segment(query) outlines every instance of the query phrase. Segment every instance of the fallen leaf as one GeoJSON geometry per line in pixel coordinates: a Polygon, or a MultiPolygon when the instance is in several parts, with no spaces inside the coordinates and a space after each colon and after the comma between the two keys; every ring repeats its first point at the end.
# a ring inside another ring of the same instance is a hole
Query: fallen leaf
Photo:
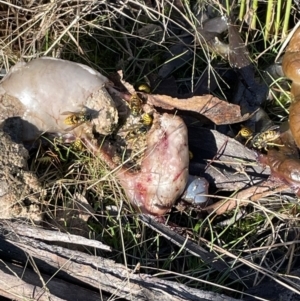
{"type": "Polygon", "coordinates": [[[198,96],[194,96],[190,98],[186,99],[173,98],[169,96],[165,95],[151,95],[143,94],[148,98],[147,103],[151,104],[157,107],[160,107],[167,110],[172,110],[176,109],[181,110],[195,112],[200,114],[206,117],[212,121],[217,125],[231,124],[236,123],[242,122],[250,118],[253,115],[248,113],[242,116],[241,113],[240,106],[233,104],[229,103],[211,95],[198,96]]]}

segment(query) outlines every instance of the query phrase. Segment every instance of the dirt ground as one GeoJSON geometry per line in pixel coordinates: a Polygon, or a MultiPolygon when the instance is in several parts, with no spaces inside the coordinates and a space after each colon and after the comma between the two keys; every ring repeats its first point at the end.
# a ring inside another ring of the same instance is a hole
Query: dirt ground
{"type": "Polygon", "coordinates": [[[29,157],[28,152],[23,145],[13,142],[9,136],[1,130],[0,133],[0,151],[1,155],[0,160],[0,199],[1,205],[0,218],[2,219],[21,218],[33,220],[35,222],[40,222],[43,216],[42,210],[43,198],[43,190],[37,178],[33,173],[29,171],[27,161],[29,157]]]}

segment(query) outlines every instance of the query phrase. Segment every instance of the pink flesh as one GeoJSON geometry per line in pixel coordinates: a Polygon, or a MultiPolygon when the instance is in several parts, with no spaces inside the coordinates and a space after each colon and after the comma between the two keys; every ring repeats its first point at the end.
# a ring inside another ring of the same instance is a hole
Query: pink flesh
{"type": "Polygon", "coordinates": [[[189,154],[188,149],[187,130],[185,125],[181,118],[167,114],[155,116],[154,124],[147,139],[147,149],[141,165],[141,172],[129,175],[127,171],[125,180],[121,170],[117,175],[130,200],[141,212],[156,215],[161,215],[167,212],[172,207],[174,203],[183,192],[187,183],[188,175],[189,154]]]}
{"type": "MultiPolygon", "coordinates": [[[[140,212],[155,215],[162,215],[171,209],[173,205],[183,192],[186,186],[188,178],[188,169],[189,159],[187,130],[183,120],[179,117],[167,114],[159,115],[155,113],[154,124],[148,134],[147,141],[147,147],[145,155],[141,165],[141,171],[134,173],[122,167],[116,174],[129,200],[140,212]]],[[[108,163],[111,168],[117,167],[112,161],[109,155],[109,149],[104,147],[98,150],[100,155],[108,163]]]]}

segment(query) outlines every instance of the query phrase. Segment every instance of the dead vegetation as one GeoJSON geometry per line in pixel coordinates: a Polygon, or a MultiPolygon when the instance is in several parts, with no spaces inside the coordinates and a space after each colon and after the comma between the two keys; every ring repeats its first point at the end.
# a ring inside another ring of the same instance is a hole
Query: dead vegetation
{"type": "MultiPolygon", "coordinates": [[[[114,175],[101,160],[57,141],[50,141],[48,148],[41,147],[30,152],[29,170],[37,176],[44,190],[42,214],[45,218],[39,226],[32,219],[30,225],[19,217],[17,223],[1,220],[1,256],[0,295],[15,300],[43,299],[64,300],[86,300],[87,293],[90,300],[158,300],[255,300],[255,295],[265,300],[278,300],[278,295],[287,300],[287,296],[299,294],[298,276],[299,206],[297,197],[286,185],[267,179],[271,171],[258,162],[255,149],[245,147],[243,137],[234,138],[243,124],[261,132],[271,121],[280,124],[287,120],[289,104],[289,84],[280,75],[265,71],[273,64],[285,37],[285,33],[281,36],[275,26],[266,29],[264,16],[269,5],[259,2],[256,27],[247,19],[253,12],[249,6],[242,20],[237,20],[241,5],[230,8],[233,26],[211,34],[210,27],[225,26],[221,21],[209,25],[210,20],[227,13],[226,1],[187,2],[183,1],[53,1],[39,1],[0,1],[0,68],[7,70],[19,60],[28,61],[39,56],[53,56],[86,64],[106,74],[113,82],[117,70],[121,69],[125,79],[137,88],[141,83],[151,85],[150,102],[164,109],[182,115],[189,129],[189,144],[192,155],[189,173],[204,176],[210,181],[210,197],[214,203],[204,210],[182,202],[167,215],[163,223],[141,216],[132,209],[114,175]],[[207,97],[210,107],[199,110],[197,99],[204,94],[211,94],[207,97]],[[259,107],[265,109],[258,121],[251,118],[259,107]],[[164,103],[153,94],[165,94],[164,103]],[[228,111],[220,99],[230,102],[228,111]],[[198,113],[208,113],[205,118],[198,113]]],[[[294,3],[291,7],[290,30],[298,21],[297,7],[294,3]]],[[[273,6],[274,19],[284,27],[273,6]]]]}

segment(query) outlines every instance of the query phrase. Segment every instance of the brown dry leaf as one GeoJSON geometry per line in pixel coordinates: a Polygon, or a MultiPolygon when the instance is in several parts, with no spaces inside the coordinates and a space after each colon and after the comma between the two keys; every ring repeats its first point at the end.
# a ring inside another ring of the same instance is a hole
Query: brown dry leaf
{"type": "Polygon", "coordinates": [[[200,114],[206,117],[212,121],[217,125],[226,124],[230,124],[242,122],[250,118],[251,114],[248,113],[242,116],[241,113],[240,106],[228,103],[218,98],[211,95],[197,96],[192,97],[187,99],[183,99],[173,98],[169,96],[165,95],[149,95],[145,94],[148,98],[148,103],[161,108],[169,110],[177,109],[187,111],[195,112],[200,114]]]}

